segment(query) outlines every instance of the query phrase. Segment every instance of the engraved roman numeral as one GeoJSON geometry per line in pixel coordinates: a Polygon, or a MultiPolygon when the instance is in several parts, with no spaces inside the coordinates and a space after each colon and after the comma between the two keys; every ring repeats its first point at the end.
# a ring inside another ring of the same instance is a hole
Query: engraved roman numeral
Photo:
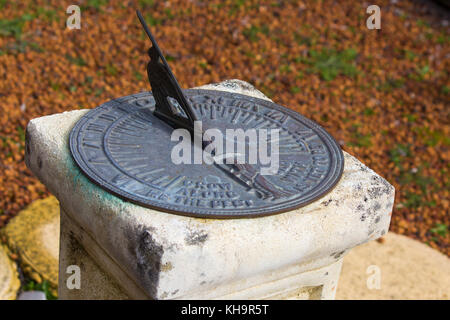
{"type": "Polygon", "coordinates": [[[212,120],[216,119],[216,107],[218,110],[218,107],[214,105],[211,107],[211,112],[210,117],[212,120]]]}
{"type": "Polygon", "coordinates": [[[245,125],[246,124],[250,123],[252,121],[257,119],[255,114],[253,113],[249,113],[247,117],[242,121],[240,122],[245,125]]]}
{"type": "Polygon", "coordinates": [[[238,118],[239,118],[240,114],[241,114],[241,110],[239,109],[237,109],[231,120],[232,123],[236,123],[238,118]]]}
{"type": "Polygon", "coordinates": [[[265,119],[263,119],[263,121],[259,123],[254,126],[255,129],[258,129],[266,127],[270,127],[271,123],[272,124],[269,120],[265,119]]]}
{"type": "Polygon", "coordinates": [[[316,133],[313,130],[309,129],[306,129],[302,130],[297,130],[295,133],[300,136],[298,137],[303,140],[308,140],[312,138],[316,137],[316,133]]]}
{"type": "Polygon", "coordinates": [[[274,110],[271,110],[264,114],[268,117],[275,120],[281,122],[279,123],[283,124],[287,121],[289,117],[288,115],[274,110]]]}

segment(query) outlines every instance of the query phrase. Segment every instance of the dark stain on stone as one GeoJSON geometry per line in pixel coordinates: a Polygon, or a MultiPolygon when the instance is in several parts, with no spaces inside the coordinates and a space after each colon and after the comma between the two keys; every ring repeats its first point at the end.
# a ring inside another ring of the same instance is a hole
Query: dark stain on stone
{"type": "Polygon", "coordinates": [[[366,197],[364,197],[364,202],[367,202],[368,200],[368,198],[366,197]]]}
{"type": "Polygon", "coordinates": [[[381,218],[380,216],[377,216],[374,222],[376,223],[380,223],[378,222],[382,219],[381,218]]]}
{"type": "Polygon", "coordinates": [[[134,229],[127,232],[127,239],[130,239],[128,248],[132,256],[134,256],[136,261],[137,271],[141,280],[143,281],[143,287],[150,296],[155,299],[157,295],[157,290],[161,268],[162,268],[161,259],[164,251],[162,246],[155,241],[152,236],[154,229],[146,227],[139,226],[137,230],[134,229]]]}
{"type": "Polygon", "coordinates": [[[25,144],[26,154],[29,155],[31,154],[31,146],[30,148],[31,141],[31,137],[28,130],[26,130],[25,135],[25,144]]]}
{"type": "Polygon", "coordinates": [[[361,164],[359,164],[360,171],[365,172],[369,171],[367,170],[369,169],[365,166],[361,164]]]}
{"type": "Polygon", "coordinates": [[[375,202],[371,207],[366,209],[361,205],[360,204],[357,208],[357,211],[364,211],[364,212],[361,216],[360,220],[363,221],[364,221],[368,218],[370,218],[373,223],[374,218],[375,220],[376,218],[375,217],[381,208],[381,204],[379,202],[375,202]]]}
{"type": "Polygon", "coordinates": [[[377,211],[381,209],[381,204],[378,202],[376,202],[373,207],[373,211],[377,211]]]}
{"type": "Polygon", "coordinates": [[[83,256],[87,255],[86,251],[85,250],[80,243],[79,239],[83,237],[77,236],[76,236],[74,232],[70,231],[65,234],[67,241],[67,249],[68,249],[65,256],[67,265],[77,265],[80,269],[82,275],[85,270],[86,270],[85,265],[81,260],[80,262],[80,257],[83,256]]]}
{"type": "Polygon", "coordinates": [[[369,196],[372,198],[378,198],[382,196],[384,192],[382,187],[375,187],[368,189],[369,196]]]}
{"type": "Polygon", "coordinates": [[[321,204],[325,206],[327,206],[334,200],[330,199],[326,201],[323,201],[321,204]]]}
{"type": "Polygon", "coordinates": [[[205,232],[201,230],[199,231],[190,232],[186,237],[185,240],[188,246],[189,245],[201,245],[207,240],[208,236],[209,235],[205,232]]]}
{"type": "Polygon", "coordinates": [[[381,189],[380,193],[383,194],[390,194],[392,189],[393,189],[392,185],[390,185],[388,181],[381,177],[377,175],[373,175],[371,181],[372,179],[372,185],[377,185],[382,184],[383,186],[381,189]]]}
{"type": "Polygon", "coordinates": [[[175,290],[170,294],[175,295],[179,290],[179,289],[177,289],[175,290]]]}
{"type": "Polygon", "coordinates": [[[339,259],[345,252],[345,250],[337,253],[333,253],[332,255],[335,259],[339,259]]]}
{"type": "Polygon", "coordinates": [[[357,212],[358,211],[364,211],[365,208],[364,205],[360,204],[356,207],[357,212]]]}
{"type": "Polygon", "coordinates": [[[38,156],[37,159],[37,164],[39,169],[42,169],[43,164],[42,160],[40,156],[38,156]]]}
{"type": "Polygon", "coordinates": [[[361,191],[362,189],[362,184],[360,183],[358,183],[352,188],[356,191],[361,191]]]}

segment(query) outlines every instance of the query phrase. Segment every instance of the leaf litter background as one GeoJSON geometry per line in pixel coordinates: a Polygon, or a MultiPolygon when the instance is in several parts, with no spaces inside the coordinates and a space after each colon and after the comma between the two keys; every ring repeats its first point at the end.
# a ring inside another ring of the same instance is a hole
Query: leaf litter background
{"type": "Polygon", "coordinates": [[[94,107],[113,98],[149,89],[145,71],[149,44],[135,15],[135,7],[142,10],[181,85],[186,88],[233,78],[238,78],[250,82],[276,102],[289,107],[321,124],[334,136],[343,148],[387,179],[396,189],[396,200],[390,230],[419,240],[449,255],[449,160],[450,156],[449,101],[450,88],[449,77],[450,38],[448,10],[426,1],[375,1],[381,8],[381,30],[367,30],[366,25],[368,3],[360,1],[256,1],[252,0],[204,1],[189,0],[165,1],[150,0],[122,1],[89,0],[79,1],[0,1],[0,227],[33,200],[48,196],[48,192],[26,167],[24,161],[25,129],[29,119],[69,110],[94,107]],[[67,8],[71,3],[81,6],[81,30],[66,29],[67,8]]]}

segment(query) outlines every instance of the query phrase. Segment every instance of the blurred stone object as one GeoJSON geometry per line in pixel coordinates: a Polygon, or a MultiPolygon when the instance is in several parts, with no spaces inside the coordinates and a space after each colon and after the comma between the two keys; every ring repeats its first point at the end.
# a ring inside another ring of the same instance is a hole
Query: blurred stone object
{"type": "Polygon", "coordinates": [[[59,239],[60,226],[59,207],[58,200],[53,196],[45,199],[35,201],[15,216],[0,232],[6,239],[7,244],[11,251],[18,255],[18,260],[21,267],[25,274],[38,283],[47,279],[55,295],[58,282],[59,239]]]}
{"type": "Polygon", "coordinates": [[[47,300],[44,292],[40,291],[25,291],[20,294],[17,300],[47,300]]]}
{"type": "Polygon", "coordinates": [[[385,300],[394,299],[441,299],[446,300],[450,299],[450,259],[446,256],[424,244],[416,240],[389,232],[384,238],[384,243],[374,241],[355,248],[345,257],[339,284],[336,299],[360,299],[364,300],[375,299],[385,300]],[[380,285],[379,289],[367,287],[367,280],[372,276],[376,276],[370,266],[378,267],[380,272],[380,285]]]}

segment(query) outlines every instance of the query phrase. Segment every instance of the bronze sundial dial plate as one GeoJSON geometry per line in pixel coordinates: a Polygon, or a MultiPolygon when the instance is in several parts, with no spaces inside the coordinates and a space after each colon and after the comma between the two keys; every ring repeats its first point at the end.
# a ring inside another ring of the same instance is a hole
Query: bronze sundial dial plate
{"type": "Polygon", "coordinates": [[[77,123],[70,136],[70,148],[76,162],[83,172],[94,182],[119,197],[146,207],[178,214],[198,217],[233,218],[268,215],[286,211],[303,206],[321,197],[332,189],[341,176],[343,168],[343,154],[335,140],[319,125],[291,110],[265,100],[228,92],[190,89],[183,92],[197,119],[202,121],[204,127],[222,130],[233,128],[279,129],[279,169],[276,175],[260,175],[261,164],[256,164],[250,169],[242,167],[237,170],[215,164],[172,164],[171,151],[178,141],[171,141],[172,127],[155,115],[155,100],[150,92],[123,97],[108,102],[92,110],[77,123]]]}
{"type": "Polygon", "coordinates": [[[330,191],[340,178],[343,170],[343,154],[336,142],[323,128],[293,111],[268,101],[239,94],[212,90],[182,90],[142,16],[138,10],[138,17],[152,43],[148,52],[150,59],[146,71],[153,91],[119,98],[108,102],[91,111],[76,124],[70,135],[70,149],[75,161],[87,177],[103,188],[125,200],[147,207],[182,215],[211,218],[233,218],[268,215],[290,210],[306,205],[330,191]],[[267,132],[261,140],[242,139],[240,143],[245,149],[239,149],[234,143],[237,137],[233,137],[233,151],[221,149],[213,143],[222,139],[225,132],[224,146],[230,141],[226,130],[241,130],[242,136],[254,129],[258,132],[267,132]],[[171,138],[175,129],[183,130],[190,134],[188,150],[194,149],[186,161],[174,161],[173,151],[180,142],[171,138]],[[202,161],[202,152],[211,149],[215,160],[210,163],[202,161]],[[205,137],[204,142],[196,143],[191,135],[205,137]],[[221,133],[220,138],[208,134],[213,129],[221,133]],[[257,155],[252,161],[250,148],[257,149],[257,155]],[[202,121],[202,130],[196,130],[196,121],[202,121]],[[196,154],[200,154],[200,161],[195,161],[196,154]],[[236,153],[243,155],[241,159],[236,158],[236,153]],[[273,130],[278,130],[278,134],[271,135],[273,130]]]}

